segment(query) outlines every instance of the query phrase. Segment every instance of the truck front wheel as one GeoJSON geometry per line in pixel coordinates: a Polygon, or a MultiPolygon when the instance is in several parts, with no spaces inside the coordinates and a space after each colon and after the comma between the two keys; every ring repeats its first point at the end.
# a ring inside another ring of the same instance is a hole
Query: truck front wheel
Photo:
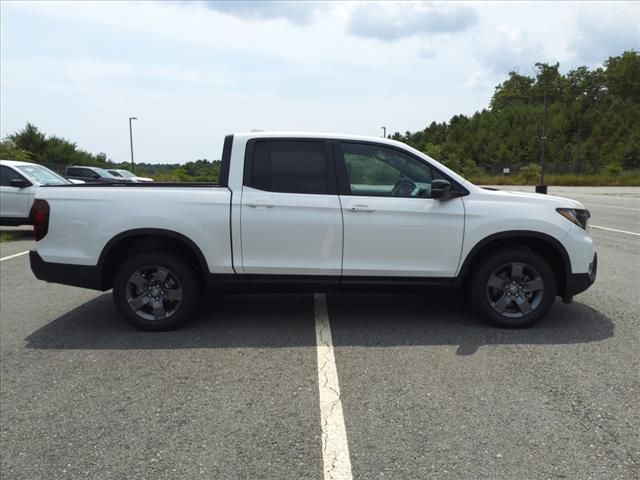
{"type": "Polygon", "coordinates": [[[523,249],[511,249],[492,255],[480,264],[471,284],[471,299],[475,311],[495,326],[505,328],[523,328],[528,327],[545,315],[551,307],[555,299],[557,284],[555,275],[547,262],[537,253],[523,249]]]}
{"type": "Polygon", "coordinates": [[[114,278],[113,291],[114,300],[119,311],[132,325],[143,330],[160,331],[173,329],[183,324],[192,316],[198,303],[200,292],[193,269],[181,258],[169,252],[155,252],[138,254],[126,260],[118,270],[114,278]]]}

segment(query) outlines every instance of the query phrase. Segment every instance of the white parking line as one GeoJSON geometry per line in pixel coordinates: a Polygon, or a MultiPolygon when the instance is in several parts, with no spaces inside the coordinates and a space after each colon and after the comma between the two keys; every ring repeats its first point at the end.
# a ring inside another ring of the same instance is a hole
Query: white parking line
{"type": "Polygon", "coordinates": [[[627,210],[636,211],[640,211],[640,208],[623,207],[611,205],[596,204],[588,203],[587,206],[590,207],[596,207],[611,208],[627,210]]]}
{"type": "Polygon", "coordinates": [[[325,294],[314,294],[317,348],[319,396],[321,419],[324,480],[352,480],[350,459],[339,386],[326,299],[325,294]]]}
{"type": "Polygon", "coordinates": [[[26,254],[30,252],[28,251],[24,251],[22,252],[1,258],[0,257],[0,262],[3,261],[18,257],[26,254]]]}
{"type": "Polygon", "coordinates": [[[598,229],[608,231],[614,232],[627,234],[636,236],[640,236],[640,233],[633,232],[622,230],[615,229],[599,226],[593,225],[589,225],[590,228],[598,229]]]}

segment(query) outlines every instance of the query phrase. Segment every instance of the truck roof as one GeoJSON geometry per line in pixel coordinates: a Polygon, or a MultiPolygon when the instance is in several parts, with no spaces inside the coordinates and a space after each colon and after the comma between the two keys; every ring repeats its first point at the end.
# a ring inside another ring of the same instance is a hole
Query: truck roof
{"type": "Polygon", "coordinates": [[[307,138],[330,139],[344,140],[367,141],[392,145],[401,145],[406,148],[408,146],[401,142],[383,137],[379,137],[353,134],[322,132],[281,131],[259,131],[254,132],[242,132],[234,134],[234,137],[244,138],[248,139],[253,138],[277,138],[281,137],[294,138],[307,138]]]}

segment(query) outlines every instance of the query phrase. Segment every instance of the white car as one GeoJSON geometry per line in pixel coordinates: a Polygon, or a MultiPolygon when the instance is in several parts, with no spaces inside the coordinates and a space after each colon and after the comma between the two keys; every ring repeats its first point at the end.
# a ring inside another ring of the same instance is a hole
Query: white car
{"type": "Polygon", "coordinates": [[[155,180],[149,177],[142,177],[138,176],[127,170],[121,169],[107,169],[108,172],[115,176],[124,178],[129,179],[135,182],[152,182],[155,180]]]}
{"type": "Polygon", "coordinates": [[[112,289],[115,302],[122,315],[139,328],[154,330],[171,329],[191,318],[206,287],[215,291],[241,290],[294,291],[375,290],[420,291],[430,286],[469,286],[470,299],[477,313],[494,325],[511,328],[527,327],[546,314],[558,296],[567,302],[595,282],[598,261],[587,225],[589,213],[578,201],[541,194],[487,190],[476,186],[429,156],[402,143],[388,139],[331,134],[251,132],[225,137],[218,184],[131,183],[116,185],[89,185],[38,189],[33,209],[36,247],[30,254],[32,271],[38,279],[100,290],[112,289]]]}
{"type": "Polygon", "coordinates": [[[85,183],[80,181],[69,181],[51,170],[41,165],[22,161],[0,160],[0,225],[13,225],[30,224],[29,215],[36,190],[43,185],[64,185],[72,183],[85,183]]]}

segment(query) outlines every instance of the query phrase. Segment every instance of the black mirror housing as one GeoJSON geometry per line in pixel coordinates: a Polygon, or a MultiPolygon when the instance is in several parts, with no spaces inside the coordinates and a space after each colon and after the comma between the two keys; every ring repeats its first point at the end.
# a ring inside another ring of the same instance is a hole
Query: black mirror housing
{"type": "Polygon", "coordinates": [[[10,180],[10,185],[11,187],[20,188],[20,189],[28,187],[32,185],[31,183],[24,179],[21,179],[15,178],[10,180]]]}
{"type": "Polygon", "coordinates": [[[449,181],[442,179],[434,179],[431,183],[431,198],[447,198],[451,191],[452,187],[451,183],[449,181]]]}

